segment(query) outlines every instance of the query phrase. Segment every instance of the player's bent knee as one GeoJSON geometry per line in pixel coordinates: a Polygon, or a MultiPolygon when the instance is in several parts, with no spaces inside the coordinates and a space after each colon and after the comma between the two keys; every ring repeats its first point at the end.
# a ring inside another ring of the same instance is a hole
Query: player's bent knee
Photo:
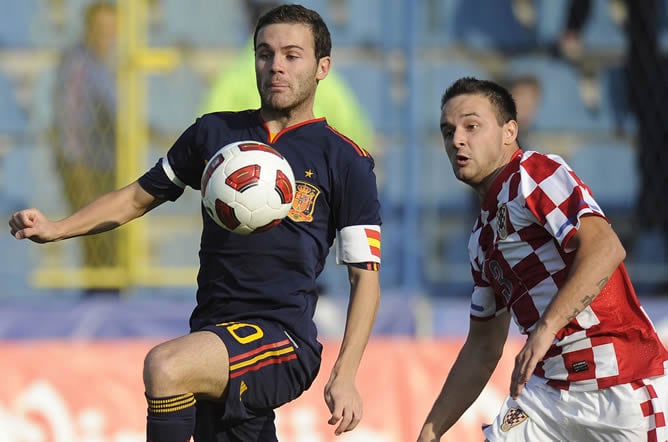
{"type": "Polygon", "coordinates": [[[209,397],[220,397],[227,385],[229,369],[228,355],[225,346],[215,334],[208,332],[195,333],[160,344],[149,351],[144,360],[144,382],[147,394],[157,396],[165,396],[190,392],[209,397]]]}
{"type": "Polygon", "coordinates": [[[151,395],[158,396],[165,396],[184,392],[186,387],[184,384],[185,372],[178,353],[166,343],[157,346],[149,351],[144,360],[143,376],[146,392],[151,395]]]}

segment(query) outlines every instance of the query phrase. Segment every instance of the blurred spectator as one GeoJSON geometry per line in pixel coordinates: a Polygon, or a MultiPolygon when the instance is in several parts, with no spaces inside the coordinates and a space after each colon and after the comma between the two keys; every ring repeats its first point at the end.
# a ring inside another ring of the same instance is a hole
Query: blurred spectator
{"type": "MultiPolygon", "coordinates": [[[[668,253],[668,200],[664,194],[668,189],[668,152],[665,148],[668,144],[668,112],[664,104],[668,101],[668,62],[660,52],[659,31],[662,14],[662,4],[657,0],[624,0],[622,4],[625,9],[624,27],[628,43],[624,63],[627,94],[631,110],[636,117],[637,125],[636,139],[640,182],[640,192],[637,205],[637,221],[640,232],[659,231],[663,237],[664,254],[668,253]]],[[[583,53],[580,35],[592,11],[592,0],[571,0],[568,13],[568,19],[559,43],[561,51],[566,56],[583,53]]],[[[668,281],[664,281],[659,291],[668,294],[668,281]]]]}
{"type": "MultiPolygon", "coordinates": [[[[336,71],[334,62],[334,68],[330,70],[326,81],[319,84],[314,106],[315,117],[326,117],[329,124],[349,137],[372,154],[378,153],[374,147],[374,128],[354,93],[336,71]]],[[[257,91],[254,70],[254,48],[251,40],[242,49],[232,62],[222,70],[215,80],[203,104],[202,113],[221,111],[236,111],[261,107],[257,91]]],[[[252,30],[261,14],[281,3],[276,1],[260,0],[245,0],[248,22],[248,27],[252,30]]]]}
{"type": "Polygon", "coordinates": [[[531,147],[531,133],[533,129],[536,115],[540,106],[542,95],[542,86],[538,78],[531,74],[515,76],[501,80],[500,83],[509,90],[515,101],[517,110],[517,118],[519,129],[518,139],[522,147],[531,147]]]}
{"type": "MultiPolygon", "coordinates": [[[[53,94],[54,135],[53,140],[57,169],[62,178],[63,190],[72,210],[78,210],[98,195],[103,194],[115,188],[115,149],[116,141],[115,130],[117,109],[115,75],[113,64],[117,31],[117,19],[115,5],[110,2],[101,1],[90,4],[84,11],[84,27],[81,41],[64,51],[58,64],[53,94]]],[[[83,264],[89,268],[112,267],[116,261],[116,232],[110,234],[87,236],[81,239],[83,246],[83,264]]],[[[103,293],[118,293],[118,290],[106,290],[90,287],[84,292],[89,295],[103,293]]]]}

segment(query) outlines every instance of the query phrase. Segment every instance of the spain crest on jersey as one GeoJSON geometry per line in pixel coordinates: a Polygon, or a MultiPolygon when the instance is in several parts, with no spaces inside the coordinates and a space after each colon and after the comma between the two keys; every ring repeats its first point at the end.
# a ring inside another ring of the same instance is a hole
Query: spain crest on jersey
{"type": "Polygon", "coordinates": [[[301,181],[296,181],[296,192],[294,197],[292,206],[288,214],[290,219],[296,222],[313,222],[313,213],[315,209],[315,203],[321,191],[315,186],[309,183],[301,181]]]}

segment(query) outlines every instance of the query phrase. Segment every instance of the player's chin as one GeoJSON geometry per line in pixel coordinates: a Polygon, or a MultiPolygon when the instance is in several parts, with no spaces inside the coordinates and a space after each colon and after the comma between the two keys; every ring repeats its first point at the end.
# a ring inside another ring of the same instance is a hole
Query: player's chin
{"type": "Polygon", "coordinates": [[[274,93],[265,95],[263,102],[263,108],[267,110],[278,112],[283,112],[290,109],[292,107],[290,101],[286,99],[279,94],[272,94],[274,93]]]}
{"type": "Polygon", "coordinates": [[[456,167],[455,166],[454,171],[455,177],[459,180],[466,184],[474,184],[472,181],[472,177],[464,170],[462,168],[456,167]]]}

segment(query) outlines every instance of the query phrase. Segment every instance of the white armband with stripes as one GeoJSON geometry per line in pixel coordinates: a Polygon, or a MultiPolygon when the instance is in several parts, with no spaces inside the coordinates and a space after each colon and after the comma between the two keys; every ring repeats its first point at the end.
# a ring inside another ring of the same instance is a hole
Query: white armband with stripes
{"type": "Polygon", "coordinates": [[[354,226],[348,226],[337,232],[336,243],[336,260],[337,264],[357,263],[368,262],[380,263],[381,259],[381,229],[379,225],[358,225],[354,226]]]}

